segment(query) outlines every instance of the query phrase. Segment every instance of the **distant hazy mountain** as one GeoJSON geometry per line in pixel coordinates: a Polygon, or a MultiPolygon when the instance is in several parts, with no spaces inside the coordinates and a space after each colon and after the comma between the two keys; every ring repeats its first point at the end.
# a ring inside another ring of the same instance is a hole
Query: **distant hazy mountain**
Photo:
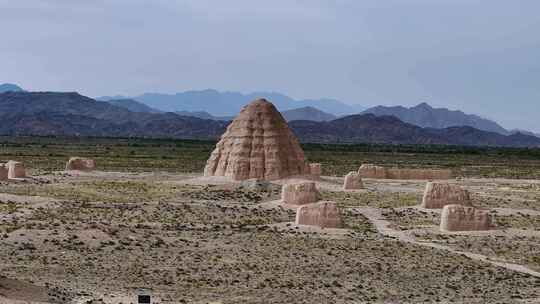
{"type": "Polygon", "coordinates": [[[299,120],[322,121],[329,121],[333,120],[337,118],[335,115],[324,112],[317,109],[313,107],[304,107],[302,108],[294,109],[280,112],[287,121],[299,120]]]}
{"type": "MultiPolygon", "coordinates": [[[[282,114],[287,121],[298,120],[329,121],[337,118],[337,116],[322,111],[312,106],[304,107],[281,111],[282,114]]],[[[160,111],[153,108],[142,102],[120,96],[104,96],[97,99],[102,100],[127,109],[134,112],[141,112],[156,113],[160,111]]],[[[181,111],[175,111],[176,114],[184,116],[196,117],[203,119],[208,119],[226,121],[234,119],[238,112],[232,114],[227,116],[216,116],[204,111],[191,111],[183,110],[181,111]]],[[[215,98],[219,99],[218,94],[215,98]]],[[[246,104],[238,105],[241,107],[246,104]]]]}
{"type": "Polygon", "coordinates": [[[110,99],[112,100],[107,100],[107,102],[113,105],[121,107],[129,110],[133,112],[159,113],[160,111],[152,108],[143,103],[137,101],[132,99],[110,99]]]}
{"type": "Polygon", "coordinates": [[[422,103],[414,107],[408,108],[401,106],[388,107],[384,106],[379,106],[368,109],[363,112],[365,114],[370,113],[379,116],[386,116],[384,115],[394,116],[405,122],[422,127],[441,129],[456,126],[469,126],[481,130],[492,132],[496,132],[507,136],[511,133],[495,122],[476,115],[465,114],[463,111],[454,111],[443,108],[434,108],[426,103],[422,103]]]}
{"type": "Polygon", "coordinates": [[[518,129],[513,129],[509,131],[511,135],[516,134],[522,134],[526,135],[533,136],[540,138],[540,134],[529,131],[518,129]]]}
{"type": "Polygon", "coordinates": [[[196,111],[192,112],[188,111],[177,111],[176,114],[183,116],[195,117],[203,119],[219,120],[217,118],[206,112],[202,111],[196,111]]]}
{"type": "Polygon", "coordinates": [[[453,127],[441,129],[423,128],[403,122],[394,116],[376,116],[371,114],[351,115],[328,122],[298,121],[289,122],[290,126],[301,140],[305,142],[334,143],[380,143],[403,144],[438,144],[486,146],[540,147],[540,138],[521,134],[506,136],[498,133],[482,131],[471,127],[453,127]]]}
{"type": "Polygon", "coordinates": [[[46,112],[51,112],[63,114],[69,114],[92,117],[99,119],[113,120],[118,122],[129,120],[133,117],[141,117],[143,113],[135,113],[123,108],[112,105],[107,102],[103,102],[97,101],[74,92],[61,93],[53,92],[7,92],[0,94],[0,113],[5,114],[32,114],[46,112]]]}
{"type": "MultiPolygon", "coordinates": [[[[359,105],[351,105],[332,99],[315,99],[295,100],[283,94],[272,92],[257,92],[249,94],[244,94],[236,92],[221,92],[209,89],[208,90],[192,91],[188,91],[175,94],[145,93],[139,96],[129,97],[161,111],[172,112],[186,111],[191,112],[203,111],[215,116],[227,116],[236,115],[244,105],[259,97],[263,97],[272,101],[279,111],[284,111],[304,107],[314,107],[328,113],[338,115],[358,113],[366,109],[359,105]]],[[[118,96],[110,97],[99,97],[98,100],[114,99],[118,99],[118,96]]]]}
{"type": "Polygon", "coordinates": [[[13,92],[23,91],[24,90],[20,87],[14,84],[6,83],[2,84],[0,84],[0,93],[8,92],[12,91],[13,92]]]}
{"type": "Polygon", "coordinates": [[[217,121],[182,116],[172,113],[149,113],[133,112],[106,102],[97,101],[76,93],[34,92],[7,92],[0,94],[0,118],[2,122],[0,126],[0,134],[7,135],[38,135],[91,136],[144,137],[207,139],[213,139],[218,137],[223,133],[226,123],[217,121]]]}
{"type": "MultiPolygon", "coordinates": [[[[74,93],[34,92],[0,92],[0,135],[51,135],[74,136],[148,137],[159,138],[216,139],[222,135],[229,122],[210,120],[178,115],[174,113],[156,113],[134,112],[122,107],[99,101],[74,93]]],[[[471,127],[455,127],[443,129],[422,128],[411,124],[405,123],[393,116],[377,116],[370,114],[348,116],[327,122],[296,120],[289,123],[296,135],[304,142],[344,143],[382,143],[405,144],[439,144],[540,147],[540,139],[519,133],[514,135],[506,136],[497,133],[478,130],[471,127]]]]}
{"type": "Polygon", "coordinates": [[[196,111],[192,112],[188,111],[177,111],[176,114],[184,116],[188,116],[195,117],[203,119],[208,119],[222,121],[229,121],[234,119],[234,116],[214,116],[204,111],[196,111]]]}
{"type": "MultiPolygon", "coordinates": [[[[130,98],[126,98],[125,96],[118,95],[114,96],[105,96],[97,98],[98,101],[105,101],[113,105],[121,107],[129,110],[133,112],[150,113],[163,113],[163,111],[158,110],[151,107],[143,103],[130,98]]],[[[177,111],[173,112],[181,116],[194,117],[202,119],[219,120],[225,121],[234,119],[234,117],[222,117],[214,116],[204,111],[177,111]]]]}
{"type": "Polygon", "coordinates": [[[100,101],[120,100],[125,99],[130,99],[130,97],[122,95],[115,95],[111,96],[103,96],[95,98],[95,100],[100,101]]]}
{"type": "MultiPolygon", "coordinates": [[[[298,120],[327,121],[329,121],[337,118],[335,115],[329,114],[312,107],[305,107],[301,108],[295,109],[280,112],[287,121],[298,120]]],[[[201,111],[189,112],[191,111],[178,111],[177,114],[185,116],[189,116],[196,117],[204,119],[208,119],[226,121],[233,120],[235,116],[213,116],[207,112],[201,111]]]]}

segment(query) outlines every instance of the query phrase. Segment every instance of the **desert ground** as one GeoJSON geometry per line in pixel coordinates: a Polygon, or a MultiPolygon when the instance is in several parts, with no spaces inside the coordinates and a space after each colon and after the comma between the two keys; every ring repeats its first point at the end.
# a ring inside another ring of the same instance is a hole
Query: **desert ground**
{"type": "Polygon", "coordinates": [[[0,138],[0,161],[14,159],[25,162],[30,178],[0,182],[0,303],[135,303],[135,294],[139,288],[149,289],[155,301],[163,303],[540,303],[540,156],[537,151],[460,148],[422,147],[303,145],[309,160],[322,163],[323,176],[315,181],[324,199],[338,202],[346,226],[342,229],[325,229],[294,225],[295,211],[279,204],[281,185],[301,178],[264,182],[233,182],[225,179],[202,177],[202,168],[213,146],[213,142],[113,139],[0,138]],[[412,168],[451,168],[457,178],[448,181],[469,190],[475,206],[489,209],[497,229],[479,232],[439,232],[440,211],[419,207],[426,180],[364,180],[365,189],[342,191],[343,176],[364,163],[412,168]],[[68,158],[75,155],[95,158],[97,171],[65,173],[63,169],[68,158]]]}

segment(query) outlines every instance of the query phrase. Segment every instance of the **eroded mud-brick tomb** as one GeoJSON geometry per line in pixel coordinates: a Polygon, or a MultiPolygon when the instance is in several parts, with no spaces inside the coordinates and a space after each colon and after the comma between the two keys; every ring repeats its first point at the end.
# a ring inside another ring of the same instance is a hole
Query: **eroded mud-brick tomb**
{"type": "Polygon", "coordinates": [[[274,180],[292,176],[310,174],[310,167],[306,162],[304,153],[297,139],[288,126],[285,120],[272,103],[264,99],[258,99],[245,106],[228,127],[207,162],[204,172],[204,176],[222,176],[229,177],[235,180],[243,180],[253,178],[268,180],[274,180]]]}

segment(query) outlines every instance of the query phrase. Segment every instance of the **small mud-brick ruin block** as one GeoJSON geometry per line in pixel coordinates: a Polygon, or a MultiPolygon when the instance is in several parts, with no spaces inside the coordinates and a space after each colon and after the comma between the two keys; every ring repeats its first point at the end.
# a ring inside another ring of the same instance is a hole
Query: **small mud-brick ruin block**
{"type": "Polygon", "coordinates": [[[77,157],[71,157],[67,162],[65,170],[68,171],[73,170],[86,171],[90,171],[95,169],[96,168],[96,164],[94,160],[92,159],[77,157]]]}
{"type": "Polygon", "coordinates": [[[314,177],[320,177],[322,173],[322,168],[320,163],[311,163],[309,164],[309,168],[310,174],[314,177]]]}
{"type": "Polygon", "coordinates": [[[478,231],[489,230],[494,228],[488,211],[478,209],[474,207],[459,205],[445,205],[441,214],[441,222],[440,227],[441,231],[478,231]]]}
{"type": "Polygon", "coordinates": [[[372,164],[362,164],[358,171],[359,175],[363,178],[385,179],[387,178],[387,169],[383,167],[374,165],[372,164]]]}
{"type": "Polygon", "coordinates": [[[469,192],[465,189],[463,189],[458,185],[444,183],[428,182],[426,186],[422,202],[422,207],[430,209],[438,209],[442,208],[446,205],[455,204],[466,206],[472,206],[469,192]]]}
{"type": "Polygon", "coordinates": [[[0,181],[9,179],[8,178],[8,169],[7,164],[1,163],[0,164],[0,181]]]}
{"type": "Polygon", "coordinates": [[[8,171],[8,179],[25,178],[26,176],[26,171],[23,163],[21,162],[14,161],[10,161],[7,163],[8,171]]]}
{"type": "Polygon", "coordinates": [[[317,188],[315,182],[302,182],[298,183],[294,183],[286,184],[282,186],[282,203],[286,204],[295,205],[303,205],[313,203],[318,201],[321,199],[321,195],[317,188]]]}
{"type": "Polygon", "coordinates": [[[316,203],[300,206],[297,210],[295,225],[304,225],[317,226],[323,228],[341,228],[342,226],[341,214],[337,205],[335,202],[327,201],[321,201],[316,203]]]}
{"type": "Polygon", "coordinates": [[[359,173],[352,171],[347,174],[344,179],[344,183],[343,188],[345,190],[349,190],[362,189],[363,187],[363,183],[359,173]]]}
{"type": "Polygon", "coordinates": [[[297,139],[273,104],[264,99],[258,99],[246,105],[228,127],[207,162],[204,172],[204,176],[222,176],[229,177],[235,180],[244,180],[254,178],[266,180],[273,180],[300,175],[309,175],[304,153],[297,139]]]}

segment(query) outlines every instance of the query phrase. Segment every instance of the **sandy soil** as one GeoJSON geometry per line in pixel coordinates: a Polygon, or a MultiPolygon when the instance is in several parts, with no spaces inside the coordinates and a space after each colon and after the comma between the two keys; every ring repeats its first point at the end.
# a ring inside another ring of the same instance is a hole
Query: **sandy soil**
{"type": "Polygon", "coordinates": [[[294,225],[294,208],[279,203],[280,184],[307,180],[301,177],[252,186],[221,178],[165,173],[56,172],[24,181],[2,182],[0,188],[0,303],[127,303],[134,300],[139,288],[147,288],[158,303],[487,303],[540,303],[540,181],[494,179],[451,180],[472,191],[475,205],[490,209],[500,228],[492,231],[464,233],[442,233],[437,228],[440,211],[424,209],[418,206],[426,181],[364,180],[365,190],[342,191],[343,177],[324,177],[315,180],[325,199],[334,199],[341,207],[346,227],[340,230],[294,225]]]}

